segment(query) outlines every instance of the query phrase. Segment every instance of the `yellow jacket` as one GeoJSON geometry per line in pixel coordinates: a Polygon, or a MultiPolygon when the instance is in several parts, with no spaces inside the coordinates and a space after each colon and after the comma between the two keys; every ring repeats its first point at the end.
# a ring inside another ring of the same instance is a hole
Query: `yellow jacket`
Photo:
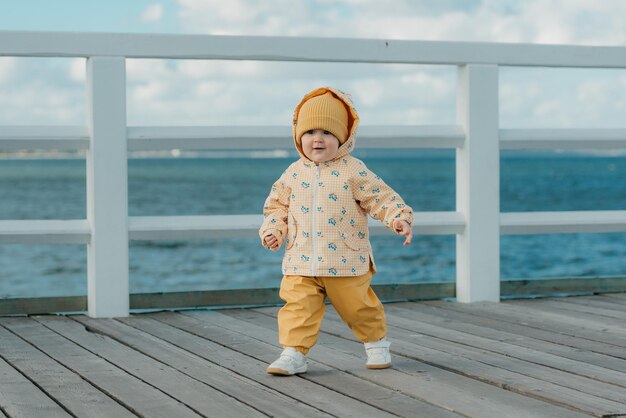
{"type": "Polygon", "coordinates": [[[391,229],[395,220],[405,220],[411,225],[413,221],[412,211],[395,191],[383,182],[381,178],[368,169],[362,161],[349,155],[355,146],[358,115],[347,95],[341,91],[329,88],[320,88],[306,95],[294,111],[294,142],[301,156],[299,160],[291,164],[273,185],[264,206],[264,220],[259,232],[262,242],[265,236],[272,234],[278,239],[279,246],[285,243],[285,253],[282,265],[283,274],[309,276],[354,276],[366,274],[370,267],[370,260],[375,273],[375,266],[369,239],[367,213],[391,229]],[[349,135],[345,143],[340,146],[334,159],[317,165],[306,158],[300,146],[295,140],[295,128],[300,107],[307,99],[331,91],[344,101],[349,109],[349,135]]]}

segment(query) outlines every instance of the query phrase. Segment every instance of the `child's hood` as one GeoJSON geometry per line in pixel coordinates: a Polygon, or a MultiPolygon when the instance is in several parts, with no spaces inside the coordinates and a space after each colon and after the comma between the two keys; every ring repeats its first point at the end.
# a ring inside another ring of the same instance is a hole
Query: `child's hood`
{"type": "Polygon", "coordinates": [[[356,110],[353,105],[349,95],[337,89],[329,87],[322,87],[312,91],[305,96],[296,107],[294,111],[293,122],[293,136],[294,144],[299,153],[303,158],[308,159],[302,150],[301,143],[298,143],[296,136],[296,127],[300,110],[303,104],[308,100],[314,97],[330,92],[343,102],[348,112],[348,138],[339,148],[337,153],[335,159],[342,157],[350,153],[355,148],[357,127],[359,123],[359,117],[356,110]]]}

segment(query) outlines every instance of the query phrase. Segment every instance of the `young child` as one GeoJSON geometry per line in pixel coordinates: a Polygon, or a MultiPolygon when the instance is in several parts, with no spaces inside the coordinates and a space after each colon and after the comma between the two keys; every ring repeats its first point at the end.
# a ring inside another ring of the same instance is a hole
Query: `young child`
{"type": "Polygon", "coordinates": [[[324,300],[327,296],[340,316],[365,345],[368,368],[377,369],[390,367],[389,343],[386,339],[386,325],[383,306],[370,287],[371,277],[376,271],[369,238],[367,214],[382,221],[386,226],[405,237],[404,245],[411,244],[413,212],[397,194],[359,160],[348,154],[354,149],[359,118],[347,95],[338,90],[323,86],[307,94],[295,109],[293,121],[294,142],[301,158],[290,165],[273,186],[264,206],[264,221],[259,232],[263,245],[275,252],[284,242],[285,253],[282,265],[283,277],[280,288],[280,296],[286,303],[278,315],[279,340],[284,349],[279,358],[268,367],[267,372],[276,375],[290,375],[307,372],[306,354],[316,342],[325,310],[324,300]]]}

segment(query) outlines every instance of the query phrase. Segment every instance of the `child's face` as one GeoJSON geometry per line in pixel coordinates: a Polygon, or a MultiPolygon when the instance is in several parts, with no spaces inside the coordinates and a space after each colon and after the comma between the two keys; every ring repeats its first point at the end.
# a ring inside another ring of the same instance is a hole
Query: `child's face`
{"type": "Polygon", "coordinates": [[[340,143],[338,139],[330,132],[319,129],[311,130],[304,133],[301,138],[303,152],[307,158],[316,163],[328,161],[333,159],[337,153],[340,143]]]}

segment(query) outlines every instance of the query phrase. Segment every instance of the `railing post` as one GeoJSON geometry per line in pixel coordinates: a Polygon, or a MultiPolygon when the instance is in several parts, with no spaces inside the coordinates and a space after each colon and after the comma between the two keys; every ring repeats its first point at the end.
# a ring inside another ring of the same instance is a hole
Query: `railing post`
{"type": "Polygon", "coordinates": [[[456,151],[456,208],[465,216],[466,224],[464,232],[457,235],[457,268],[456,293],[458,302],[500,301],[500,242],[499,219],[500,215],[499,192],[499,125],[498,90],[499,78],[497,65],[477,65],[469,64],[458,67],[457,102],[457,123],[464,128],[466,138],[463,146],[456,151]]]}
{"type": "Polygon", "coordinates": [[[87,216],[91,230],[91,238],[88,247],[88,311],[90,317],[120,317],[129,315],[128,232],[127,161],[126,119],[126,92],[125,59],[121,57],[90,57],[87,61],[88,123],[90,146],[87,152],[87,216]]]}

